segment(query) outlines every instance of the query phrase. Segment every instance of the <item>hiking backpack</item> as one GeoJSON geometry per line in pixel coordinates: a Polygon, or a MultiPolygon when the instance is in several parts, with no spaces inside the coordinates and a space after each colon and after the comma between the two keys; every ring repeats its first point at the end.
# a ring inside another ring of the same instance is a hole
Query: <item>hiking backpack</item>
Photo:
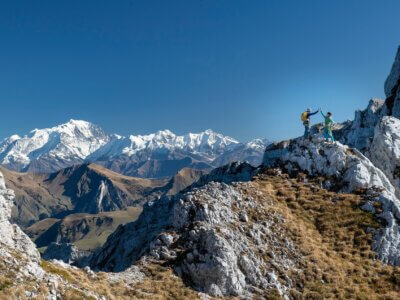
{"type": "Polygon", "coordinates": [[[308,120],[308,112],[303,112],[301,115],[301,121],[304,122],[308,120]]]}

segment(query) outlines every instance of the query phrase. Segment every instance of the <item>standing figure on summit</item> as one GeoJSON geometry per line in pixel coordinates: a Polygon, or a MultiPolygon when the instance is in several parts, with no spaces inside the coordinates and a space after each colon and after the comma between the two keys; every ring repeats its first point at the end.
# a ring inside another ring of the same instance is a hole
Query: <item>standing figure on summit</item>
{"type": "Polygon", "coordinates": [[[333,125],[336,122],[334,122],[331,117],[332,115],[329,111],[325,116],[321,109],[319,109],[321,113],[325,120],[324,123],[324,129],[323,134],[326,142],[334,142],[335,140],[332,133],[333,125]]]}
{"type": "Polygon", "coordinates": [[[302,121],[305,128],[304,134],[304,138],[307,138],[310,134],[310,116],[317,114],[320,109],[312,113],[310,108],[309,108],[304,112],[302,113],[301,118],[302,121]]]}

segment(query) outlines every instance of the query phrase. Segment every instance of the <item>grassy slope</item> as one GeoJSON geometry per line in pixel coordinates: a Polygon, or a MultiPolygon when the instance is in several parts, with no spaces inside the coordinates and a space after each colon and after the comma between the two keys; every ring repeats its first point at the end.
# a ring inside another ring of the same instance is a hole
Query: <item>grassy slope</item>
{"type": "Polygon", "coordinates": [[[372,235],[365,230],[369,227],[376,227],[380,226],[374,219],[372,215],[359,208],[363,200],[362,196],[332,193],[318,187],[316,183],[304,184],[302,179],[290,179],[285,176],[273,176],[265,174],[260,176],[254,182],[263,193],[269,194],[271,198],[275,199],[275,209],[279,211],[285,216],[286,224],[291,236],[301,250],[303,255],[301,268],[303,272],[293,272],[291,277],[296,286],[292,291],[292,297],[300,299],[304,297],[310,299],[400,299],[400,271],[399,267],[388,266],[376,259],[376,254],[371,249],[372,235]]]}
{"type": "MultiPolygon", "coordinates": [[[[362,211],[359,207],[363,200],[363,195],[333,193],[320,188],[316,182],[304,183],[304,178],[291,179],[284,175],[276,175],[268,172],[259,176],[250,184],[256,188],[251,196],[260,204],[257,208],[247,212],[251,222],[257,222],[277,213],[284,216],[287,238],[293,240],[301,254],[301,258],[298,270],[291,270],[290,277],[294,285],[290,293],[292,299],[400,299],[400,268],[385,265],[375,258],[375,254],[371,249],[372,235],[365,230],[369,227],[380,227],[371,214],[362,211]]],[[[169,267],[147,261],[144,265],[138,265],[146,275],[144,281],[128,286],[121,284],[110,284],[103,273],[99,273],[96,279],[92,279],[80,270],[67,270],[51,265],[45,267],[49,272],[61,274],[76,285],[90,289],[111,299],[196,299],[199,295],[183,284],[182,280],[174,275],[169,267]]],[[[262,299],[276,299],[280,298],[272,291],[266,291],[262,299]]],[[[13,289],[6,281],[4,286],[0,291],[0,296],[5,295],[13,289]]],[[[73,291],[64,298],[73,299],[73,291]]],[[[268,256],[263,256],[264,261],[268,261],[268,256]]]]}
{"type": "MultiPolygon", "coordinates": [[[[109,235],[114,232],[119,225],[124,224],[135,221],[139,216],[142,210],[142,207],[128,207],[127,210],[121,211],[108,212],[104,212],[97,214],[101,217],[104,216],[109,217],[113,220],[111,225],[99,228],[95,228],[85,235],[85,237],[75,242],[75,244],[79,249],[86,250],[92,250],[102,246],[106,241],[109,235]]],[[[62,221],[64,222],[69,222],[70,217],[72,220],[73,216],[69,216],[62,221]]],[[[90,219],[90,215],[86,217],[90,219]]],[[[73,224],[69,225],[73,227],[73,224]]]]}
{"type": "Polygon", "coordinates": [[[55,219],[45,219],[38,222],[26,229],[26,231],[30,237],[34,240],[54,224],[58,222],[59,229],[58,230],[62,232],[63,237],[67,236],[77,247],[83,250],[93,250],[103,245],[108,237],[119,225],[134,221],[138,218],[142,210],[142,207],[129,207],[125,210],[108,212],[102,212],[98,214],[91,214],[79,213],[70,215],[61,220],[55,219]],[[80,232],[76,229],[81,223],[85,223],[85,229],[80,232]]]}

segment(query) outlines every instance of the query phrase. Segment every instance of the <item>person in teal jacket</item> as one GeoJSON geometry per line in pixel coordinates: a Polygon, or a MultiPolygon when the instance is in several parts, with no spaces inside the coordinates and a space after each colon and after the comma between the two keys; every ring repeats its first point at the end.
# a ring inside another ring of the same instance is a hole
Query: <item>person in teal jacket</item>
{"type": "Polygon", "coordinates": [[[322,115],[324,118],[325,119],[324,124],[324,129],[323,136],[324,134],[325,141],[330,142],[328,141],[333,142],[335,141],[332,131],[334,122],[332,118],[331,119],[332,115],[329,111],[326,115],[320,110],[322,115]]]}

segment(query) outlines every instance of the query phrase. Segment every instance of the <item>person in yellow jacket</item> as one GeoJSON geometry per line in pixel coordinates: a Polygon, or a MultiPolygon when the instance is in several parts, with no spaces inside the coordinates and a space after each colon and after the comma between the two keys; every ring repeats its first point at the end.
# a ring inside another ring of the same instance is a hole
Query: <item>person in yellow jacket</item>
{"type": "Polygon", "coordinates": [[[303,137],[305,138],[309,136],[310,134],[310,116],[317,114],[320,110],[320,109],[312,113],[310,108],[309,108],[304,112],[302,113],[301,118],[302,121],[305,128],[304,135],[303,137]]]}

